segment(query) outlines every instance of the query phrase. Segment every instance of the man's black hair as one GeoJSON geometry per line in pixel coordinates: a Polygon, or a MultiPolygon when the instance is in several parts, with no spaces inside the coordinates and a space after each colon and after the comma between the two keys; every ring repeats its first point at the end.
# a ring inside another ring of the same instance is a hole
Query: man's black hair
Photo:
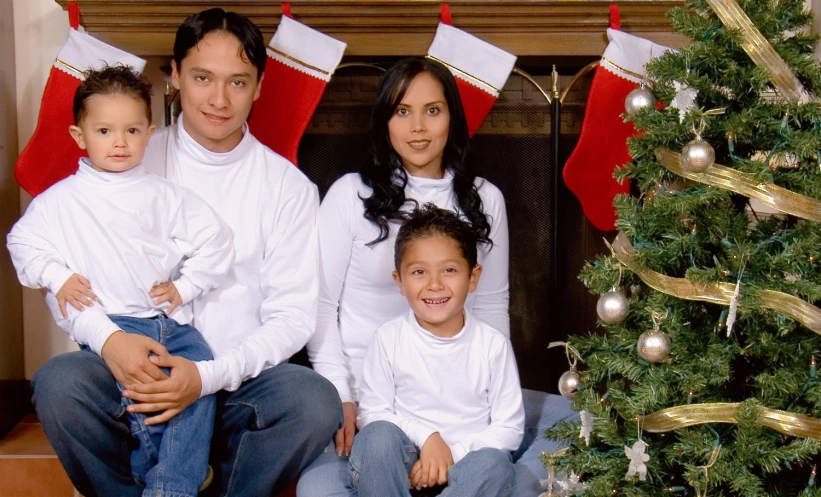
{"type": "Polygon", "coordinates": [[[242,48],[241,58],[248,60],[258,70],[257,79],[261,78],[265,69],[267,57],[266,48],[261,31],[251,20],[244,16],[233,12],[227,12],[220,8],[213,8],[189,16],[179,27],[176,33],[173,51],[173,58],[179,71],[183,61],[190,51],[208,34],[215,31],[228,33],[237,38],[242,48]]]}

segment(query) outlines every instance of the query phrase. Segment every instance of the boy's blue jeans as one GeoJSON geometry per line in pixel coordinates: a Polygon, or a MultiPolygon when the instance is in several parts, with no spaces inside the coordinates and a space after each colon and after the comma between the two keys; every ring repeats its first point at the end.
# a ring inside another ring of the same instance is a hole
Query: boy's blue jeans
{"type": "Polygon", "coordinates": [[[510,453],[496,449],[486,448],[469,453],[448,471],[448,485],[410,492],[409,472],[420,455],[413,443],[399,427],[387,421],[378,421],[369,424],[355,437],[349,464],[351,491],[359,497],[408,497],[412,495],[423,497],[510,497],[514,486],[514,467],[510,453]]]}
{"type": "MultiPolygon", "coordinates": [[[[129,429],[137,444],[130,454],[132,476],[137,482],[146,484],[142,497],[194,497],[205,480],[215,413],[215,396],[207,396],[199,399],[166,423],[155,425],[145,425],[146,415],[138,413],[128,414],[129,429]]],[[[152,318],[139,318],[110,316],[111,320],[127,333],[142,335],[152,339],[165,346],[170,355],[183,357],[192,361],[209,360],[213,359],[210,349],[199,331],[189,325],[181,325],[162,314],[152,318]]],[[[125,408],[134,402],[122,396],[122,403],[125,408]]]]}

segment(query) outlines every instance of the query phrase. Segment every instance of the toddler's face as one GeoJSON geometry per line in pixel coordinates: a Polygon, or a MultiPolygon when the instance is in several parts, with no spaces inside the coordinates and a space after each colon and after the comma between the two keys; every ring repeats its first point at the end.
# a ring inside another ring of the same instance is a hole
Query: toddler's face
{"type": "Polygon", "coordinates": [[[399,287],[401,294],[406,297],[420,325],[435,335],[443,337],[455,336],[464,326],[464,304],[468,294],[476,289],[482,268],[478,264],[473,270],[469,269],[467,261],[456,243],[449,238],[437,235],[414,240],[406,247],[399,272],[394,272],[394,279],[399,287]]]}
{"type": "Polygon", "coordinates": [[[86,100],[86,114],[79,126],[71,126],[70,132],[81,148],[87,150],[92,167],[97,170],[105,172],[122,172],[133,168],[142,161],[148,141],[155,128],[149,123],[144,102],[131,96],[118,94],[107,94],[105,95],[93,95],[86,100]]]}

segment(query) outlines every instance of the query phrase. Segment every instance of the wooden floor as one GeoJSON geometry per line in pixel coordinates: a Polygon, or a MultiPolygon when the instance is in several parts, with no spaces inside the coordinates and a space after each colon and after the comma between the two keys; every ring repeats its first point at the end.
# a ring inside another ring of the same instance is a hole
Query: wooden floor
{"type": "Polygon", "coordinates": [[[62,467],[47,439],[38,420],[33,416],[27,416],[9,434],[0,441],[0,496],[7,497],[79,497],[62,467]]]}
{"type": "MultiPolygon", "coordinates": [[[[32,415],[25,418],[5,437],[0,442],[0,497],[83,497],[73,487],[48,441],[36,416],[32,415]]],[[[293,484],[277,497],[295,497],[295,485],[293,484]]]]}

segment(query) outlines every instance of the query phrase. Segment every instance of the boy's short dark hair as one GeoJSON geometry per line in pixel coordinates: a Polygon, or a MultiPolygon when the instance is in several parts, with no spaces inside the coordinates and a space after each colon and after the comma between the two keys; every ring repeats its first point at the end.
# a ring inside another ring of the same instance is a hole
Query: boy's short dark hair
{"type": "Polygon", "coordinates": [[[213,8],[189,16],[177,29],[173,50],[173,58],[179,71],[183,60],[188,54],[207,34],[216,31],[228,33],[237,38],[243,51],[240,55],[247,58],[258,70],[257,81],[264,74],[267,58],[266,46],[261,31],[251,20],[240,14],[233,12],[227,12],[220,8],[213,8]]]}
{"type": "Polygon", "coordinates": [[[87,111],[86,102],[89,97],[96,95],[125,95],[145,103],[146,115],[150,124],[152,120],[151,103],[151,84],[139,73],[130,67],[122,65],[108,66],[98,70],[90,70],[86,72],[86,78],[76,90],[73,102],[73,112],[74,122],[76,126],[85,118],[87,111]]]}
{"type": "Polygon", "coordinates": [[[432,203],[428,203],[413,210],[406,218],[400,228],[395,243],[395,270],[400,271],[402,260],[409,244],[417,239],[430,237],[436,235],[442,236],[453,241],[459,249],[466,260],[471,271],[478,265],[477,235],[472,225],[466,221],[460,218],[458,214],[450,210],[440,208],[432,203]]]}

